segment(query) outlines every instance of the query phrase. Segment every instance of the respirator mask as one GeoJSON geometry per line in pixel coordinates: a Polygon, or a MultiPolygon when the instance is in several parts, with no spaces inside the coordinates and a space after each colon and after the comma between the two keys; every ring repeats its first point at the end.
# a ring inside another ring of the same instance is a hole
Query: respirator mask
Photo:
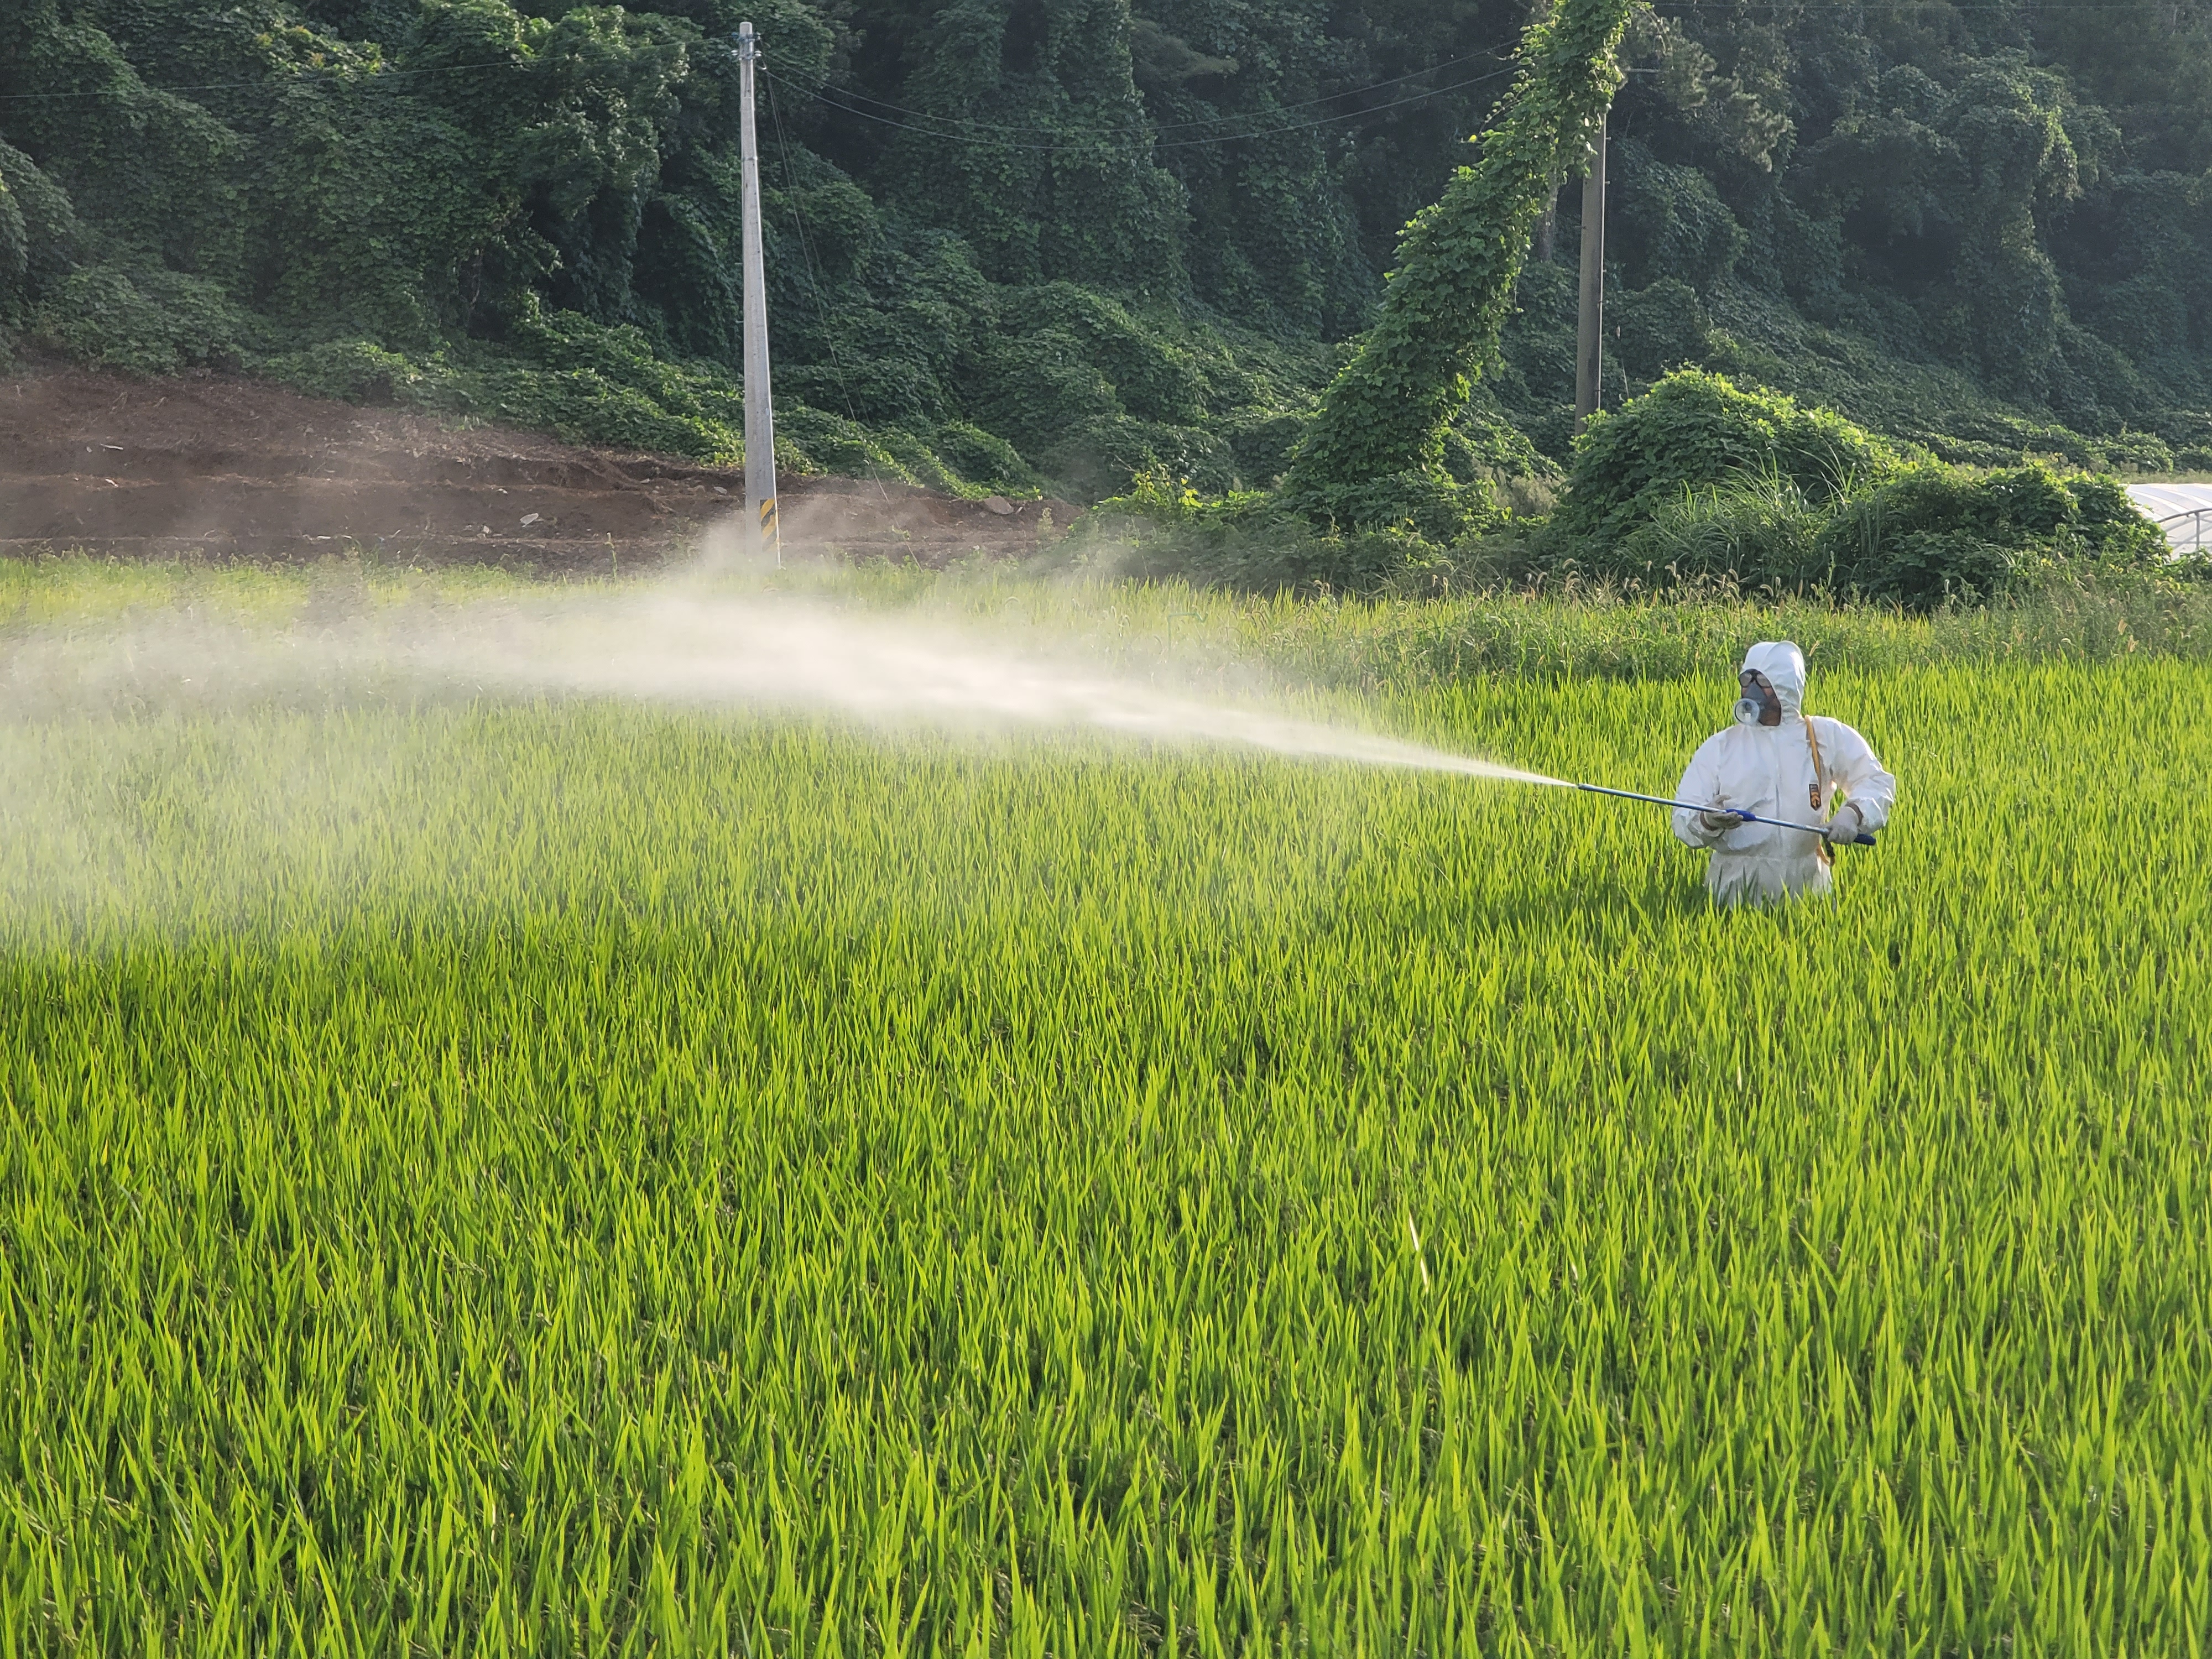
{"type": "Polygon", "coordinates": [[[1766,717],[1771,710],[1778,724],[1780,708],[1778,697],[1762,675],[1748,671],[1739,678],[1744,695],[1735,705],[1735,718],[1738,723],[1747,726],[1758,726],[1769,723],[1766,717]]]}

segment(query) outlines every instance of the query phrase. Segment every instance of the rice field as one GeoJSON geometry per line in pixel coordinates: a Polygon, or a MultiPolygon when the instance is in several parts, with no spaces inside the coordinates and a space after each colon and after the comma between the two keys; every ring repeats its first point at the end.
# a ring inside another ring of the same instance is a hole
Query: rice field
{"type": "MultiPolygon", "coordinates": [[[[1882,847],[1842,854],[1833,903],[1717,915],[1658,810],[1495,784],[1073,735],[995,740],[587,698],[144,699],[0,713],[0,1654],[2184,1654],[2212,1645],[2211,666],[2185,653],[2067,651],[2047,616],[2006,646],[2002,623],[1532,608],[1498,622],[1565,645],[1522,669],[1481,659],[1480,610],[1266,607],[1180,593],[993,594],[977,601],[1112,639],[1163,631],[1285,669],[1312,705],[1542,772],[1662,791],[1733,701],[1733,653],[1765,631],[1819,629],[1810,705],[1859,726],[1903,783],[1882,847]]],[[[1,651],[178,594],[93,570],[9,571],[1,651]]]]}

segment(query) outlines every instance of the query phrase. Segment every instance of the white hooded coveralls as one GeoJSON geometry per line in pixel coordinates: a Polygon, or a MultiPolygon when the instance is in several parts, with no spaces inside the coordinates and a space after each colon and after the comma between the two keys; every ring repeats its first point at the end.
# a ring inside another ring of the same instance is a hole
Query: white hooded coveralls
{"type": "MultiPolygon", "coordinates": [[[[1774,689],[1784,714],[1779,726],[1735,724],[1707,739],[1692,756],[1674,798],[1793,822],[1825,825],[1845,801],[1856,808],[1863,829],[1871,833],[1885,825],[1894,800],[1896,780],[1881,768],[1869,744],[1856,730],[1838,720],[1802,714],[1806,670],[1802,653],[1789,642],[1760,642],[1747,652],[1741,669],[1763,673],[1774,689]]],[[[1702,826],[1698,812],[1677,809],[1673,820],[1675,836],[1691,848],[1711,849],[1706,884],[1715,902],[1725,905],[1827,892],[1832,884],[1823,837],[1798,830],[1755,823],[1731,823],[1716,833],[1702,826]]]]}

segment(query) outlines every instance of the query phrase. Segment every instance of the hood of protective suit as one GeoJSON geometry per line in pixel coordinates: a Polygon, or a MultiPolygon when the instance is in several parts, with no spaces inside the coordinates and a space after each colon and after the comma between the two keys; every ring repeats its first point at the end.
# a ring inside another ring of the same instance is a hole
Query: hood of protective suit
{"type": "Polygon", "coordinates": [[[1739,671],[1763,673],[1776,692],[1785,721],[1801,717],[1806,673],[1804,658],[1797,647],[1790,641],[1762,641],[1749,647],[1739,671]]]}

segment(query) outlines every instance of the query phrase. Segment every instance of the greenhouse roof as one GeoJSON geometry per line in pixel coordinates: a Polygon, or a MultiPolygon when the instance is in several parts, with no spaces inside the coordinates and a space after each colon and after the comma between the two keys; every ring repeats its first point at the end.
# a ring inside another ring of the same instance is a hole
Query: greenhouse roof
{"type": "Polygon", "coordinates": [[[2176,551],[2212,550],[2212,483],[2142,483],[2128,485],[2129,493],[2139,509],[2159,522],[2176,551]]]}

